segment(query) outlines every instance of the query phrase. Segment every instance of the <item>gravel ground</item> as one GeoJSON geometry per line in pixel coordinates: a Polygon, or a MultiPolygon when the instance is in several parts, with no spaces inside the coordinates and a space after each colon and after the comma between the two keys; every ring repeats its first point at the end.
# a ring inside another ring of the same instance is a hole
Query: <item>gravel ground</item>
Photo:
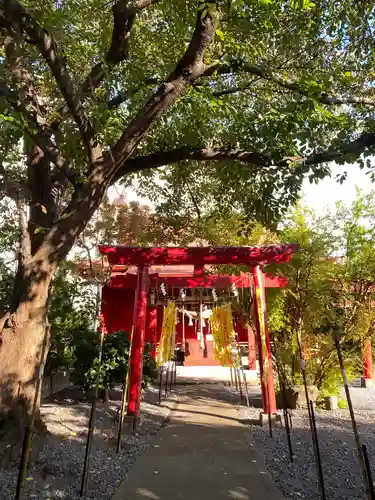
{"type": "MultiPolygon", "coordinates": [[[[369,388],[365,389],[357,386],[355,387],[350,387],[350,392],[353,405],[357,410],[375,410],[375,388],[369,388]]],[[[341,397],[345,400],[346,398],[344,388],[341,388],[341,397]]]]}
{"type": "MultiPolygon", "coordinates": [[[[292,416],[293,427],[292,434],[292,443],[294,455],[294,462],[290,464],[285,431],[284,427],[276,426],[273,432],[273,438],[270,438],[268,426],[262,428],[257,425],[250,425],[250,446],[256,446],[263,453],[268,467],[275,481],[288,499],[301,499],[311,500],[320,499],[309,425],[307,410],[295,410],[290,412],[292,416]]],[[[316,415],[319,443],[321,453],[323,470],[327,498],[331,500],[357,500],[366,498],[363,488],[363,483],[354,441],[350,417],[348,410],[327,411],[317,410],[316,415]]],[[[370,394],[367,389],[356,389],[356,400],[358,404],[355,413],[362,444],[366,444],[372,466],[372,474],[375,479],[375,393],[370,394]],[[367,407],[367,410],[359,409],[362,405],[367,407]]],[[[241,407],[242,418],[259,419],[259,409],[253,408],[245,409],[241,407]]]]}
{"type": "MultiPolygon", "coordinates": [[[[29,472],[27,478],[24,499],[54,499],[73,500],[78,499],[85,449],[90,404],[84,398],[81,392],[70,388],[49,401],[42,404],[42,412],[49,431],[45,445],[36,462],[29,472]]],[[[116,454],[118,412],[120,407],[120,392],[115,393],[116,400],[106,404],[99,403],[97,409],[97,429],[94,436],[87,493],[85,498],[106,500],[110,499],[119,483],[135,462],[136,458],[150,446],[153,438],[168,417],[175,396],[171,396],[168,403],[157,404],[158,392],[157,388],[150,388],[143,399],[141,411],[144,416],[143,424],[134,435],[125,429],[121,454],[116,454]]],[[[13,500],[18,470],[14,468],[7,470],[0,470],[0,500],[13,500]]]]}

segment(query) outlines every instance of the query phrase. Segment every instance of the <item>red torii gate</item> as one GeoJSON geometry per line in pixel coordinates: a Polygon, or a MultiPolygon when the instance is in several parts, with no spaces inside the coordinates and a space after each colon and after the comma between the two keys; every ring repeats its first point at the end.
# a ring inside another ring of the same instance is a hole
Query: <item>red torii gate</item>
{"type": "MultiPolygon", "coordinates": [[[[298,245],[293,244],[285,245],[272,245],[260,247],[177,247],[149,248],[118,246],[99,246],[100,253],[106,256],[110,265],[137,266],[137,277],[132,344],[129,366],[130,371],[129,384],[128,415],[139,417],[142,380],[143,353],[147,310],[147,298],[150,281],[149,267],[157,265],[194,265],[197,274],[192,279],[191,285],[195,287],[210,287],[213,281],[209,276],[204,276],[204,265],[248,265],[251,269],[253,279],[251,284],[254,292],[254,298],[260,292],[265,299],[265,282],[263,270],[263,264],[285,262],[291,259],[292,254],[298,250],[298,245]]],[[[263,375],[264,357],[261,340],[258,305],[258,301],[254,300],[255,321],[259,356],[261,385],[264,413],[276,413],[276,405],[269,332],[266,320],[265,338],[268,366],[268,375],[265,381],[263,375]]],[[[177,286],[187,287],[189,278],[175,278],[177,286]]]]}

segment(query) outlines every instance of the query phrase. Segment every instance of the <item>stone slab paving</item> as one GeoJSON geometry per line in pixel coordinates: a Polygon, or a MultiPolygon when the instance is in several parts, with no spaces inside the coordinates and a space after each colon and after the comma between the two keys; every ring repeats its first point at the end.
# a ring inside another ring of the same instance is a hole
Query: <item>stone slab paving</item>
{"type": "Polygon", "coordinates": [[[239,420],[238,410],[234,403],[238,403],[238,396],[225,389],[214,386],[194,386],[179,390],[179,403],[171,415],[170,421],[159,433],[147,453],[139,458],[114,495],[112,500],[217,500],[221,499],[244,500],[283,500],[283,496],[276,486],[268,472],[263,459],[254,446],[249,445],[249,431],[239,420]]]}

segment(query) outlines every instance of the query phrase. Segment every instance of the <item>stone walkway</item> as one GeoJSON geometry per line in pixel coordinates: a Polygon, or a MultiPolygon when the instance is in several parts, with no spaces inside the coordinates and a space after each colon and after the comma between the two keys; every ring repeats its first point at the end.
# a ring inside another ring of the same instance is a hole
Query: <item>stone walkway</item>
{"type": "Polygon", "coordinates": [[[216,500],[221,499],[244,500],[280,500],[284,498],[273,482],[265,466],[263,459],[251,443],[248,430],[239,420],[239,415],[234,403],[238,403],[238,395],[234,401],[234,396],[227,391],[217,386],[190,386],[181,391],[180,401],[171,415],[170,421],[157,435],[154,443],[145,455],[139,457],[137,461],[114,495],[113,500],[216,500]]]}
{"type": "MultiPolygon", "coordinates": [[[[231,380],[230,370],[228,367],[216,366],[176,366],[177,376],[177,383],[186,385],[198,383],[203,383],[207,384],[224,382],[229,383],[231,380]]],[[[245,376],[249,385],[258,385],[259,383],[257,370],[250,370],[244,369],[245,376]]]]}

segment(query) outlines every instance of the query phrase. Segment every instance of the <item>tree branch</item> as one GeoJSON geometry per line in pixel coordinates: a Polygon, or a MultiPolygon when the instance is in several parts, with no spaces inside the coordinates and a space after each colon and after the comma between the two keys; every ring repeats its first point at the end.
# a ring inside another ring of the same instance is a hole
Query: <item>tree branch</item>
{"type": "Polygon", "coordinates": [[[128,43],[131,29],[137,14],[141,11],[161,0],[134,0],[136,1],[119,0],[112,6],[113,18],[113,30],[111,44],[106,56],[106,62],[110,65],[115,65],[126,59],[128,55],[128,43]]]}
{"type": "MultiPolygon", "coordinates": [[[[4,41],[5,53],[5,59],[6,67],[10,70],[12,77],[12,82],[17,91],[10,90],[2,92],[2,97],[17,111],[21,112],[31,125],[31,127],[37,128],[44,127],[46,120],[46,111],[41,99],[36,90],[32,76],[30,72],[22,50],[22,44],[18,36],[15,40],[9,37],[4,41]]],[[[4,91],[6,86],[6,82],[3,82],[4,91]]]]}
{"type": "Polygon", "coordinates": [[[17,92],[13,91],[7,86],[5,82],[0,82],[0,98],[4,99],[5,100],[13,106],[13,104],[16,104],[18,100],[18,96],[17,92]]]}
{"type": "Polygon", "coordinates": [[[198,222],[202,221],[201,220],[201,213],[199,205],[194,195],[188,182],[184,182],[185,186],[188,192],[195,209],[197,217],[198,222]]]}
{"type": "MultiPolygon", "coordinates": [[[[62,191],[66,185],[68,180],[74,184],[71,169],[69,164],[55,145],[51,138],[52,131],[47,123],[46,112],[45,108],[40,104],[41,100],[37,93],[31,76],[24,60],[18,38],[15,40],[9,39],[5,41],[6,64],[10,68],[17,91],[13,91],[7,86],[5,82],[0,82],[0,98],[2,98],[17,112],[23,115],[29,127],[25,127],[25,131],[43,153],[47,159],[57,167],[57,172],[54,173],[55,194],[62,191]]],[[[39,178],[40,183],[43,180],[39,178]]]]}
{"type": "MultiPolygon", "coordinates": [[[[112,8],[113,16],[113,29],[110,47],[104,57],[104,60],[94,65],[81,85],[80,94],[83,101],[93,90],[99,87],[105,76],[108,67],[111,69],[128,58],[130,33],[136,17],[138,13],[161,0],[131,0],[129,5],[129,0],[119,0],[113,4],[112,8]]],[[[121,92],[109,101],[108,108],[116,108],[129,97],[126,92],[121,92]]],[[[60,118],[52,124],[52,128],[55,130],[59,127],[62,119],[66,112],[66,107],[62,106],[59,110],[60,118]]]]}
{"type": "Polygon", "coordinates": [[[231,95],[248,90],[249,90],[255,81],[259,80],[259,78],[254,78],[244,85],[218,91],[213,91],[212,94],[215,97],[221,97],[227,95],[231,95]]]}
{"type": "Polygon", "coordinates": [[[29,192],[27,188],[26,182],[23,180],[18,181],[9,179],[9,176],[2,162],[0,160],[0,176],[2,179],[0,182],[0,191],[3,195],[13,199],[14,201],[18,202],[18,201],[27,199],[29,196],[29,192]]]}
{"type": "Polygon", "coordinates": [[[93,67],[82,85],[82,95],[85,96],[94,89],[98,87],[104,78],[106,64],[111,68],[123,61],[127,59],[129,51],[129,43],[130,33],[136,17],[138,13],[161,0],[133,0],[129,2],[128,0],[120,0],[115,2],[112,8],[113,16],[113,27],[111,43],[103,61],[100,62],[93,67]]]}
{"type": "Polygon", "coordinates": [[[69,164],[60,151],[51,140],[49,131],[43,130],[41,129],[40,122],[43,118],[38,113],[34,105],[28,110],[24,104],[20,100],[17,92],[10,89],[4,82],[0,82],[0,97],[7,101],[10,106],[16,111],[22,114],[29,124],[29,128],[26,129],[26,133],[43,152],[46,156],[57,168],[60,172],[55,176],[59,178],[59,184],[63,183],[63,176],[74,185],[74,177],[69,164]],[[34,133],[33,129],[37,129],[38,133],[34,133]]]}
{"type": "Polygon", "coordinates": [[[19,221],[20,237],[19,244],[20,248],[19,255],[20,263],[23,269],[25,268],[27,263],[31,256],[31,242],[30,235],[28,229],[28,221],[26,209],[24,202],[17,198],[16,203],[19,214],[19,221]]]}
{"type": "MultiPolygon", "coordinates": [[[[144,81],[140,86],[135,88],[134,90],[126,92],[120,92],[113,97],[113,98],[109,100],[108,105],[108,109],[118,108],[121,104],[129,99],[134,95],[147,86],[152,85],[157,85],[160,81],[154,78],[149,78],[144,81]]],[[[0,91],[1,93],[1,89],[0,87],[0,91]]]]}
{"type": "Polygon", "coordinates": [[[231,148],[199,148],[184,147],[173,150],[156,152],[146,156],[141,156],[129,159],[117,173],[113,182],[115,182],[126,174],[133,173],[148,169],[153,169],[183,161],[209,161],[232,160],[237,160],[242,162],[265,167],[272,165],[272,157],[255,152],[241,149],[231,148]]]}
{"type": "Polygon", "coordinates": [[[333,161],[342,159],[349,154],[354,154],[359,157],[366,149],[375,145],[375,133],[364,133],[357,139],[334,149],[333,148],[322,152],[315,152],[309,155],[304,156],[286,157],[278,157],[263,153],[236,148],[227,148],[223,147],[213,148],[202,148],[184,147],[168,151],[159,151],[148,155],[135,157],[126,161],[123,166],[117,172],[112,181],[114,183],[129,173],[133,173],[145,170],[158,168],[183,161],[212,161],[235,160],[247,164],[260,167],[278,166],[279,167],[289,167],[312,166],[333,161]]]}
{"type": "Polygon", "coordinates": [[[50,68],[52,73],[59,88],[71,113],[74,118],[84,142],[88,148],[90,157],[93,161],[98,154],[92,141],[94,133],[79,97],[75,91],[74,86],[67,69],[65,59],[59,55],[56,43],[53,37],[45,28],[41,26],[31,14],[16,0],[1,0],[0,5],[0,27],[6,29],[11,36],[20,35],[28,42],[36,45],[50,68]]]}
{"type": "MultiPolygon", "coordinates": [[[[198,12],[196,25],[189,45],[185,53],[174,70],[165,81],[152,96],[144,107],[139,112],[126,129],[116,144],[110,152],[110,156],[113,161],[113,167],[110,172],[110,176],[114,175],[116,171],[127,159],[137,146],[139,142],[150,127],[186,89],[190,85],[205,71],[204,55],[210,45],[216,31],[217,12],[205,12],[201,10],[198,12]]],[[[216,2],[211,2],[213,8],[215,8],[216,2]]]]}
{"type": "MultiPolygon", "coordinates": [[[[351,104],[375,106],[375,97],[357,96],[341,96],[329,95],[328,93],[304,88],[303,86],[292,80],[281,76],[278,73],[261,66],[255,65],[242,61],[233,61],[228,64],[214,64],[208,67],[202,76],[213,76],[215,73],[221,75],[241,72],[251,74],[263,79],[270,81],[282,87],[306,97],[308,97],[327,105],[336,105],[351,104]]],[[[232,92],[227,91],[228,94],[237,92],[239,88],[232,92]]]]}
{"type": "Polygon", "coordinates": [[[375,132],[367,132],[362,134],[356,139],[334,148],[321,152],[311,153],[313,154],[303,157],[298,157],[296,160],[296,164],[313,165],[344,159],[346,155],[354,155],[358,157],[369,148],[375,146],[375,132]]]}

